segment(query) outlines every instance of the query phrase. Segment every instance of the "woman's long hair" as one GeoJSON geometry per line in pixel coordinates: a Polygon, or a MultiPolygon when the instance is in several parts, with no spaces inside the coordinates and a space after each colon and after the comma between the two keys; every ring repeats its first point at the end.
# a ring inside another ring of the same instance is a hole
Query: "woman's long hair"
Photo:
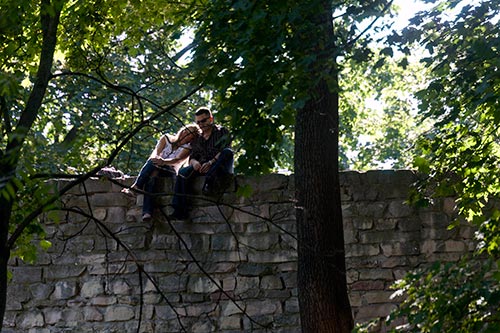
{"type": "Polygon", "coordinates": [[[197,124],[188,124],[184,126],[174,135],[166,134],[167,139],[172,145],[177,146],[179,141],[180,141],[185,134],[183,136],[183,133],[187,131],[187,132],[192,134],[196,137],[200,136],[201,134],[201,130],[197,124]]]}

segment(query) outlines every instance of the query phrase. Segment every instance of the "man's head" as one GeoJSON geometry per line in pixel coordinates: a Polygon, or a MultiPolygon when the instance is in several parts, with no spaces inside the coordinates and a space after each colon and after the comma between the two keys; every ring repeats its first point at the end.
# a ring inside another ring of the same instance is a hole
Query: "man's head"
{"type": "Polygon", "coordinates": [[[211,128],[213,124],[213,116],[209,108],[205,107],[201,107],[196,110],[195,115],[195,121],[196,123],[201,129],[204,132],[211,128]]]}

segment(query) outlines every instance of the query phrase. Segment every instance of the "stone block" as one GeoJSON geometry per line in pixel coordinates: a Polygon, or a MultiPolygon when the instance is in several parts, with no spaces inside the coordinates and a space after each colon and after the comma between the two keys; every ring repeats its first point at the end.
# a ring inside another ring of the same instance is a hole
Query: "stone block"
{"type": "MultiPolygon", "coordinates": [[[[56,186],[56,187],[58,191],[64,188],[72,183],[72,181],[71,180],[63,179],[58,179],[57,181],[56,179],[53,185],[56,186]]],[[[72,187],[65,193],[72,194],[79,194],[83,192],[81,183],[77,185],[72,187]]]]}
{"type": "Polygon", "coordinates": [[[85,195],[67,195],[63,197],[62,201],[63,201],[65,206],[68,207],[72,207],[87,208],[88,206],[88,201],[85,195]]]}
{"type": "Polygon", "coordinates": [[[448,230],[450,229],[444,228],[438,228],[440,229],[426,227],[426,228],[422,229],[421,233],[423,239],[429,239],[438,241],[441,240],[452,239],[456,237],[457,231],[456,229],[448,230]]]}
{"type": "Polygon", "coordinates": [[[12,304],[17,303],[24,303],[29,301],[31,297],[30,289],[28,288],[26,284],[18,284],[10,283],[8,284],[7,295],[7,306],[12,303],[12,304]]]}
{"type": "Polygon", "coordinates": [[[375,318],[379,318],[388,316],[392,310],[396,308],[396,305],[391,303],[385,303],[387,304],[382,304],[366,305],[359,308],[357,313],[355,313],[355,319],[358,323],[358,321],[366,320],[375,318]]]}
{"type": "Polygon", "coordinates": [[[86,306],[83,310],[83,316],[86,322],[101,321],[105,318],[104,317],[103,315],[96,307],[92,306],[86,306]]]}
{"type": "Polygon", "coordinates": [[[343,187],[349,187],[355,185],[360,185],[361,183],[361,179],[362,175],[360,175],[360,172],[356,171],[343,171],[339,173],[339,182],[342,188],[343,187]]]}
{"type": "Polygon", "coordinates": [[[419,242],[414,241],[410,241],[408,238],[405,242],[397,242],[386,244],[381,244],[382,252],[386,257],[399,256],[407,256],[418,255],[420,252],[420,247],[419,242]]]}
{"type": "Polygon", "coordinates": [[[279,235],[276,233],[269,233],[265,234],[260,234],[242,235],[238,237],[239,242],[244,245],[256,250],[264,251],[265,250],[269,250],[277,245],[279,241],[279,235]]]}
{"type": "Polygon", "coordinates": [[[107,307],[104,312],[104,319],[106,322],[127,321],[132,319],[136,316],[135,315],[134,307],[126,305],[113,305],[107,307]]]}
{"type": "Polygon", "coordinates": [[[391,302],[391,297],[393,293],[393,291],[389,291],[380,290],[376,291],[369,291],[367,292],[362,296],[363,301],[367,304],[392,303],[391,302]]]}
{"type": "Polygon", "coordinates": [[[258,276],[270,274],[274,273],[273,269],[273,265],[262,263],[245,262],[240,264],[237,267],[237,271],[239,276],[258,276]]]}
{"type": "Polygon", "coordinates": [[[421,251],[423,254],[428,255],[436,252],[440,252],[444,250],[444,243],[439,241],[431,240],[425,240],[421,245],[421,251]]]}
{"type": "Polygon", "coordinates": [[[54,289],[54,285],[50,284],[38,283],[34,283],[36,284],[31,284],[29,287],[33,299],[44,300],[42,299],[47,299],[53,291],[54,289]]]}
{"type": "Polygon", "coordinates": [[[222,317],[228,317],[236,314],[240,314],[243,313],[243,310],[245,306],[240,302],[236,302],[236,305],[233,301],[229,300],[227,301],[222,301],[221,304],[221,313],[222,317]]]}
{"type": "Polygon", "coordinates": [[[82,284],[80,292],[80,296],[84,298],[92,298],[97,296],[103,293],[104,291],[104,287],[103,282],[99,279],[96,279],[98,278],[86,281],[82,284]]]}
{"type": "Polygon", "coordinates": [[[266,223],[262,222],[256,222],[254,223],[250,223],[246,225],[246,232],[247,234],[256,233],[262,233],[269,232],[270,227],[266,223]]]}
{"type": "Polygon", "coordinates": [[[200,333],[213,332],[215,328],[214,324],[209,320],[205,318],[206,319],[197,320],[191,327],[190,332],[195,333],[200,333]]]}
{"type": "Polygon", "coordinates": [[[441,228],[445,229],[449,226],[450,222],[450,218],[445,213],[439,212],[434,212],[430,211],[432,212],[420,212],[419,216],[422,221],[423,225],[434,229],[441,229],[441,228]]]}
{"type": "Polygon", "coordinates": [[[422,229],[422,225],[420,220],[415,217],[412,217],[408,218],[401,218],[397,220],[397,229],[403,231],[418,231],[422,229]]]}
{"type": "Polygon", "coordinates": [[[404,266],[410,266],[408,258],[399,256],[397,257],[391,257],[381,261],[380,266],[382,268],[392,268],[404,266]]]}
{"type": "Polygon", "coordinates": [[[379,245],[375,244],[346,244],[345,249],[346,247],[346,258],[354,257],[371,256],[379,255],[380,251],[379,245]]]}
{"type": "Polygon", "coordinates": [[[83,312],[80,308],[64,308],[62,311],[62,322],[64,322],[66,326],[73,327],[77,327],[79,323],[83,322],[84,319],[83,312]]]}
{"type": "Polygon", "coordinates": [[[374,220],[370,218],[357,218],[355,217],[351,219],[352,223],[353,229],[360,230],[369,230],[373,229],[374,225],[374,220]]]}
{"type": "Polygon", "coordinates": [[[360,205],[358,205],[357,210],[359,214],[360,217],[377,218],[383,218],[388,204],[384,202],[367,202],[360,205]]]}
{"type": "Polygon", "coordinates": [[[385,282],[381,280],[365,280],[361,281],[357,281],[351,284],[350,289],[356,291],[356,290],[360,291],[379,290],[383,290],[385,287],[385,282]]]}
{"type": "Polygon", "coordinates": [[[237,294],[248,291],[249,290],[258,290],[259,286],[259,282],[260,282],[258,277],[237,277],[236,280],[236,284],[235,293],[237,294]]]}
{"type": "Polygon", "coordinates": [[[466,251],[466,246],[464,242],[462,241],[449,240],[445,241],[445,251],[448,252],[454,252],[465,253],[466,251]]]}
{"type": "Polygon", "coordinates": [[[286,300],[284,304],[284,312],[287,313],[299,313],[299,305],[298,298],[296,297],[291,297],[291,298],[286,300]]]}
{"type": "Polygon", "coordinates": [[[211,243],[210,248],[217,251],[222,250],[235,250],[237,249],[237,245],[242,245],[238,243],[239,237],[237,240],[234,235],[230,233],[225,233],[227,234],[216,234],[211,237],[211,243]]]}
{"type": "Polygon", "coordinates": [[[361,305],[361,297],[364,292],[354,291],[350,291],[349,294],[349,298],[351,307],[353,311],[353,312],[357,312],[357,307],[358,309],[361,305]]]}
{"type": "Polygon", "coordinates": [[[260,288],[263,289],[284,289],[284,285],[282,280],[277,276],[273,275],[262,276],[260,283],[260,288]]]}
{"type": "Polygon", "coordinates": [[[351,218],[358,215],[357,210],[357,206],[354,204],[350,202],[348,203],[343,203],[342,206],[342,214],[344,218],[351,218]]]}
{"type": "Polygon", "coordinates": [[[129,201],[130,197],[125,194],[119,193],[112,195],[108,193],[94,193],[90,198],[90,202],[93,207],[125,207],[129,205],[129,201]]]}
{"type": "Polygon", "coordinates": [[[45,323],[49,325],[53,325],[61,321],[62,321],[62,311],[61,309],[53,308],[45,308],[43,312],[45,323]]]}
{"type": "MultiPolygon", "coordinates": [[[[183,292],[187,290],[188,277],[180,275],[174,274],[169,274],[169,275],[158,278],[158,284],[162,291],[171,292],[183,292]]],[[[156,291],[156,288],[147,287],[151,284],[149,280],[146,284],[145,291],[149,291],[153,290],[156,291]]]]}
{"type": "Polygon", "coordinates": [[[354,202],[365,201],[374,201],[378,199],[379,197],[379,192],[380,194],[379,188],[380,186],[373,184],[372,185],[365,187],[359,187],[354,190],[351,195],[354,202]]]}
{"type": "Polygon", "coordinates": [[[283,312],[282,307],[280,302],[276,300],[256,300],[254,301],[248,301],[246,304],[246,312],[250,317],[256,316],[260,316],[270,314],[279,314],[283,312]]]}
{"type": "Polygon", "coordinates": [[[90,179],[85,181],[81,186],[80,190],[83,194],[85,191],[90,194],[97,193],[108,193],[112,191],[112,182],[104,178],[99,178],[101,179],[90,179]]]}
{"type": "Polygon", "coordinates": [[[202,293],[207,294],[214,291],[219,290],[219,286],[221,286],[221,283],[217,281],[214,281],[209,278],[205,276],[197,277],[191,276],[189,279],[187,286],[187,291],[191,293],[202,293]]]}
{"type": "Polygon", "coordinates": [[[279,248],[283,250],[286,250],[297,251],[297,240],[295,236],[296,235],[285,234],[279,236],[279,248]]]}
{"type": "Polygon", "coordinates": [[[99,296],[91,299],[90,303],[91,305],[100,306],[107,306],[112,305],[117,303],[117,298],[114,296],[99,296]]]}
{"type": "Polygon", "coordinates": [[[11,269],[13,278],[12,279],[12,283],[19,284],[28,284],[42,282],[42,267],[37,267],[21,266],[19,267],[12,267],[11,269]]]}
{"type": "Polygon", "coordinates": [[[297,286],[297,275],[294,270],[293,274],[292,272],[288,272],[282,273],[280,275],[283,280],[285,288],[290,289],[295,289],[297,286]]]}
{"type": "Polygon", "coordinates": [[[61,280],[69,278],[75,278],[81,276],[84,271],[85,271],[87,267],[82,265],[78,265],[52,265],[48,268],[44,268],[44,277],[49,280],[61,280]]]}
{"type": "Polygon", "coordinates": [[[387,211],[387,216],[391,218],[399,218],[412,216],[414,213],[414,208],[408,205],[405,201],[406,200],[393,200],[388,204],[387,211]]]}
{"type": "Polygon", "coordinates": [[[43,315],[41,311],[36,310],[32,310],[30,311],[24,312],[19,316],[18,320],[20,328],[26,330],[26,329],[30,329],[36,327],[43,327],[45,323],[43,315]]]}
{"type": "Polygon", "coordinates": [[[217,224],[197,223],[193,223],[185,221],[181,221],[183,222],[172,222],[172,226],[178,233],[185,234],[212,234],[216,233],[216,230],[217,224]]]}
{"type": "Polygon", "coordinates": [[[400,234],[393,231],[389,232],[390,231],[373,231],[369,230],[371,231],[365,231],[359,232],[359,240],[361,244],[378,244],[386,242],[390,242],[394,240],[399,238],[400,234]]]}
{"type": "Polygon", "coordinates": [[[220,318],[219,323],[220,329],[225,330],[231,330],[239,332],[242,329],[241,324],[241,316],[239,315],[233,315],[229,316],[225,316],[220,318]]]}
{"type": "Polygon", "coordinates": [[[250,250],[248,256],[249,261],[257,263],[278,263],[293,262],[297,260],[297,254],[295,251],[287,250],[276,250],[260,251],[256,251],[250,250]]]}
{"type": "Polygon", "coordinates": [[[269,174],[258,177],[257,188],[259,193],[264,193],[275,190],[281,190],[286,189],[288,185],[289,179],[286,175],[280,174],[269,174]]]}
{"type": "Polygon", "coordinates": [[[52,295],[53,298],[59,300],[59,299],[63,299],[65,300],[70,298],[76,295],[77,289],[77,283],[74,281],[60,281],[56,282],[54,291],[52,295]]]}
{"type": "Polygon", "coordinates": [[[104,222],[109,223],[116,223],[123,224],[127,221],[126,216],[127,209],[124,207],[111,207],[107,208],[107,214],[104,220],[104,222]]]}
{"type": "Polygon", "coordinates": [[[374,280],[389,281],[393,281],[394,279],[393,274],[391,269],[374,269],[366,270],[362,269],[364,270],[360,270],[360,280],[374,280]]]}

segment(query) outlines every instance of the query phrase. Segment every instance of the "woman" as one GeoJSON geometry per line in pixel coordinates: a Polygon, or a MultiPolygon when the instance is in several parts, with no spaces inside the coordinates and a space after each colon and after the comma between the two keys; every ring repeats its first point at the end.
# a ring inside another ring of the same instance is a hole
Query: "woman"
{"type": "MultiPolygon", "coordinates": [[[[155,181],[156,177],[174,177],[180,167],[189,156],[191,149],[190,143],[201,134],[200,128],[194,124],[189,124],[180,129],[175,136],[167,134],[163,135],[158,141],[155,148],[147,161],[141,169],[139,174],[136,180],[130,189],[126,188],[122,189],[122,193],[130,195],[136,195],[133,191],[135,189],[141,190],[147,193],[153,193],[155,185],[155,181]]],[[[145,194],[143,202],[143,213],[142,217],[143,221],[147,221],[151,220],[154,207],[154,200],[152,196],[145,194]]]]}

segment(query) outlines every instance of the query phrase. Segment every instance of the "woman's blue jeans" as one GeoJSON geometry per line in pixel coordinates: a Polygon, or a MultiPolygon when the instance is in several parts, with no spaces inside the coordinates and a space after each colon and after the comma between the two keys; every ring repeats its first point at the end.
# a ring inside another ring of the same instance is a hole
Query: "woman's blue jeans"
{"type": "MultiPolygon", "coordinates": [[[[148,193],[155,193],[156,181],[158,177],[175,177],[175,171],[173,167],[169,166],[165,166],[159,167],[155,165],[150,159],[143,165],[135,182],[135,186],[140,189],[148,193]]],[[[154,202],[154,197],[144,194],[143,201],[143,214],[147,213],[152,215],[153,211],[155,207],[154,202]]]]}

